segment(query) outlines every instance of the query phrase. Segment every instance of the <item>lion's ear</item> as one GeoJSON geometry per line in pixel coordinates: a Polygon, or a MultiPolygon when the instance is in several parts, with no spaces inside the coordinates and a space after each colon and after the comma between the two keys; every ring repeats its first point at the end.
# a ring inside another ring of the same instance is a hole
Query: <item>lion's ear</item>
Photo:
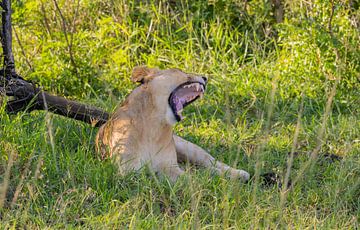
{"type": "Polygon", "coordinates": [[[133,69],[131,77],[131,81],[145,83],[151,80],[156,74],[159,70],[160,69],[154,68],[149,68],[146,66],[138,66],[133,69]]]}

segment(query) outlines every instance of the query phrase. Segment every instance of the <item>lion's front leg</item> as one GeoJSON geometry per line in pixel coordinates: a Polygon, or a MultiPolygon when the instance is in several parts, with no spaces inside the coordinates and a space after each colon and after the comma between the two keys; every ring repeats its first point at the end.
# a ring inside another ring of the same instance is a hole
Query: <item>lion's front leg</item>
{"type": "Polygon", "coordinates": [[[235,169],[223,163],[218,161],[203,149],[200,147],[175,135],[174,136],[175,147],[177,153],[178,159],[184,161],[188,161],[194,164],[206,167],[211,169],[221,175],[228,174],[230,178],[235,179],[239,178],[245,181],[249,179],[250,175],[246,171],[242,170],[235,169]]]}
{"type": "Polygon", "coordinates": [[[170,140],[166,147],[157,152],[153,157],[152,161],[151,163],[154,171],[159,172],[167,176],[173,182],[175,182],[184,172],[179,166],[177,161],[177,157],[174,140],[170,136],[170,140]]]}

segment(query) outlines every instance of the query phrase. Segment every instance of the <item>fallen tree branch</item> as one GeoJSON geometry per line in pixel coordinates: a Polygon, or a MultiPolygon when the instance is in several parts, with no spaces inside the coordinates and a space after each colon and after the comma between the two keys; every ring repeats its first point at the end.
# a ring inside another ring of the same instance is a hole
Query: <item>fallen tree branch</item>
{"type": "Polygon", "coordinates": [[[45,102],[49,111],[66,117],[78,120],[84,122],[88,123],[95,127],[98,127],[105,123],[109,118],[109,114],[101,109],[74,101],[68,100],[62,97],[52,95],[42,91],[38,94],[37,105],[36,109],[41,110],[46,110],[45,102]]]}
{"type": "Polygon", "coordinates": [[[98,108],[67,99],[63,97],[52,95],[38,88],[33,84],[21,78],[12,78],[7,81],[6,85],[1,87],[1,82],[0,85],[0,92],[5,95],[13,98],[6,103],[6,111],[11,114],[13,114],[22,111],[30,112],[34,110],[47,110],[53,113],[61,115],[70,118],[85,122],[97,127],[105,123],[109,117],[110,114],[98,108]]]}

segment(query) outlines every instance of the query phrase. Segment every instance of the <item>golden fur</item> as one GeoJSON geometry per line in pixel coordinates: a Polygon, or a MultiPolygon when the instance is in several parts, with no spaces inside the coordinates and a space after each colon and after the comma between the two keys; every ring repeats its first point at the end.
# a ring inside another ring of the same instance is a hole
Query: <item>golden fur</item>
{"type": "Polygon", "coordinates": [[[100,128],[96,137],[96,147],[103,157],[111,156],[117,164],[121,174],[125,174],[130,171],[139,169],[145,165],[156,172],[160,172],[166,174],[174,182],[184,171],[178,166],[178,161],[188,161],[194,164],[204,166],[211,169],[220,174],[226,174],[233,178],[239,178],[243,180],[249,180],[249,174],[242,170],[238,170],[216,160],[204,150],[200,147],[173,134],[172,127],[177,121],[174,114],[169,105],[169,96],[177,87],[190,82],[197,82],[202,85],[206,85],[206,78],[196,75],[185,73],[177,69],[160,70],[155,68],[141,67],[136,67],[133,71],[131,78],[132,82],[141,82],[140,86],[134,89],[124,102],[119,106],[108,121],[100,128]]]}

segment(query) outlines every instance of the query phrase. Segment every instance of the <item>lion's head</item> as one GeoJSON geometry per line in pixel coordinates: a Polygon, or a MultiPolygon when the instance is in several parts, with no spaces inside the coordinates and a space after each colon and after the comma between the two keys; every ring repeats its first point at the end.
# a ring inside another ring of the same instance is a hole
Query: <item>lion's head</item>
{"type": "Polygon", "coordinates": [[[183,108],[190,104],[199,98],[203,96],[207,81],[206,77],[193,74],[189,74],[177,69],[160,70],[156,68],[150,68],[143,66],[139,67],[135,67],[132,73],[131,79],[132,81],[141,83],[142,87],[145,87],[152,92],[151,95],[156,95],[156,106],[159,106],[163,108],[165,112],[166,120],[171,124],[172,124],[183,119],[182,112],[183,108]]]}

